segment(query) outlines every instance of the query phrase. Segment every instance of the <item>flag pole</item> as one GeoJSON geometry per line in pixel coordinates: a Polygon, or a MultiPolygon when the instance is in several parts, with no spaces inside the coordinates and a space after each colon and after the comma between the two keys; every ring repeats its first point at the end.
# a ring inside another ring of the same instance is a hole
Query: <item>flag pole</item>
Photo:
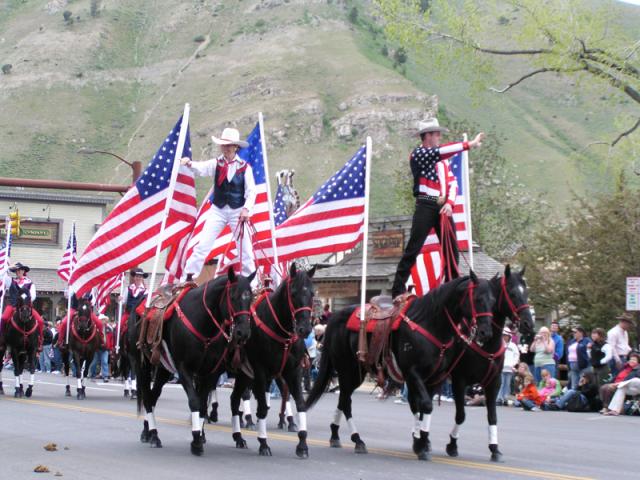
{"type": "Polygon", "coordinates": [[[364,208],[362,262],[362,270],[360,304],[360,330],[358,348],[358,357],[362,360],[364,360],[367,350],[365,329],[366,315],[365,307],[366,301],[367,268],[368,246],[369,211],[370,189],[371,161],[371,157],[372,141],[370,136],[366,137],[365,168],[365,177],[364,208]]]}
{"type": "Polygon", "coordinates": [[[4,258],[2,268],[2,277],[0,280],[2,283],[0,287],[2,290],[2,295],[0,295],[0,332],[1,330],[2,320],[1,315],[4,311],[4,302],[6,294],[5,287],[5,283],[9,262],[10,245],[11,237],[11,226],[9,217],[6,217],[5,220],[6,236],[5,245],[4,250],[5,248],[4,258]]]}
{"type": "MultiPolygon", "coordinates": [[[[474,269],[474,262],[473,241],[471,217],[471,198],[470,191],[469,168],[469,154],[466,150],[462,152],[462,160],[463,178],[466,206],[465,211],[469,249],[469,265],[470,269],[474,269]]],[[[465,133],[463,136],[464,143],[468,141],[468,135],[465,133]]]]}
{"type": "MultiPolygon", "coordinates": [[[[273,265],[279,265],[278,257],[275,225],[272,199],[270,183],[270,177],[268,165],[268,159],[264,129],[264,121],[262,112],[258,112],[260,136],[263,159],[263,164],[265,176],[270,226],[273,257],[273,265]]],[[[280,275],[276,270],[276,275],[280,275]]],[[[276,285],[280,282],[274,282],[276,285]]]]}
{"type": "Polygon", "coordinates": [[[121,283],[119,295],[118,307],[117,318],[118,318],[116,340],[115,351],[117,355],[118,354],[120,346],[121,327],[123,306],[124,300],[124,291],[125,275],[124,271],[121,275],[121,283]]]}
{"type": "MultiPolygon", "coordinates": [[[[73,244],[75,236],[75,227],[76,223],[73,220],[72,226],[72,230],[70,234],[71,255],[69,263],[70,264],[69,271],[69,278],[67,290],[68,295],[67,304],[67,322],[65,334],[65,345],[68,345],[69,341],[69,332],[71,328],[71,322],[72,320],[70,315],[71,305],[71,300],[73,294],[70,281],[72,276],[75,265],[75,263],[73,260],[73,244]]],[[[77,250],[77,244],[76,247],[77,250]]]]}
{"type": "Polygon", "coordinates": [[[160,256],[162,249],[162,245],[164,241],[166,222],[169,215],[170,209],[175,188],[186,137],[189,119],[190,106],[187,102],[184,108],[177,145],[174,155],[174,160],[171,178],[167,191],[164,209],[164,213],[161,222],[159,238],[156,249],[150,283],[149,293],[146,299],[146,308],[150,307],[155,285],[156,276],[159,264],[160,256]]]}

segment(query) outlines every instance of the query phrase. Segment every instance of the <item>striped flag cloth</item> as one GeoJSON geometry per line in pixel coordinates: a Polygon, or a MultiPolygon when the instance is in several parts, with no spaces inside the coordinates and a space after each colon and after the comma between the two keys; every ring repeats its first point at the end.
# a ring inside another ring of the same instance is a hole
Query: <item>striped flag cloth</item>
{"type": "Polygon", "coordinates": [[[77,243],[75,227],[75,223],[74,221],[68,240],[65,251],[64,252],[57,271],[58,276],[64,281],[68,282],[70,278],[72,270],[74,269],[77,262],[77,243]]]}
{"type": "MultiPolygon", "coordinates": [[[[160,147],[141,176],[120,201],[100,227],[80,258],[71,278],[71,289],[80,295],[101,283],[154,256],[159,239],[161,224],[167,199],[171,204],[166,222],[162,249],[176,243],[192,231],[197,212],[196,192],[193,174],[189,168],[180,165],[173,195],[168,199],[169,188],[182,119],[180,118],[160,147]]],[[[182,157],[191,157],[189,130],[187,126],[186,139],[183,150],[177,157],[177,162],[182,157]]]]}
{"type": "MultiPolygon", "coordinates": [[[[324,183],[316,193],[276,229],[276,237],[279,261],[289,261],[306,256],[338,252],[353,248],[363,239],[364,217],[365,187],[366,157],[366,146],[363,145],[351,159],[338,171],[324,183]]],[[[266,252],[271,252],[271,242],[262,242],[266,252]]]]}
{"type": "MultiPolygon", "coordinates": [[[[11,235],[11,231],[9,227],[8,228],[9,223],[7,220],[6,226],[7,232],[7,236],[0,246],[0,282],[4,277],[9,267],[9,261],[11,249],[12,242],[11,235]]],[[[0,288],[4,288],[1,284],[0,288]]]]}
{"type": "Polygon", "coordinates": [[[122,274],[119,274],[99,284],[96,289],[96,296],[95,303],[99,313],[104,314],[109,306],[111,298],[111,293],[115,290],[119,290],[122,284],[122,274]]]}
{"type": "Polygon", "coordinates": [[[453,209],[453,216],[458,244],[459,251],[468,251],[470,247],[469,242],[469,236],[466,219],[466,213],[468,208],[467,201],[468,196],[464,190],[464,163],[462,160],[462,154],[458,154],[449,159],[449,168],[450,174],[453,174],[457,183],[457,194],[455,203],[453,209]]]}
{"type": "MultiPolygon", "coordinates": [[[[245,140],[250,144],[238,151],[238,156],[250,164],[252,168],[256,187],[256,199],[251,217],[251,221],[257,232],[253,240],[257,242],[270,238],[269,206],[268,202],[261,134],[259,122],[245,140]]],[[[162,283],[176,283],[183,275],[182,270],[187,260],[200,241],[202,231],[206,218],[206,214],[212,205],[210,201],[212,190],[209,190],[198,212],[193,232],[170,250],[165,263],[166,273],[162,283]]],[[[225,254],[231,259],[237,256],[235,245],[230,228],[227,226],[220,234],[207,258],[206,262],[225,254]]]]}

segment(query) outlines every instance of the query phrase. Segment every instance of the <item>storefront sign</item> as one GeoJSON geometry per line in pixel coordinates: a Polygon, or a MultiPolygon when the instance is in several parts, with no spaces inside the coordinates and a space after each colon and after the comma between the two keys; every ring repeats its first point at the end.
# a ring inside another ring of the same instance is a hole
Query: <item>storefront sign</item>
{"type": "Polygon", "coordinates": [[[318,297],[329,298],[334,298],[355,297],[359,295],[359,281],[354,281],[352,282],[342,282],[320,283],[316,284],[318,297]]]}
{"type": "MultiPolygon", "coordinates": [[[[59,242],[60,222],[44,221],[22,220],[20,228],[20,235],[12,238],[12,241],[17,244],[29,244],[52,245],[57,245],[59,242]]],[[[6,231],[3,227],[0,231],[0,237],[4,237],[6,235],[6,231]]]]}
{"type": "Polygon", "coordinates": [[[373,248],[372,256],[375,258],[380,258],[399,257],[403,254],[404,240],[404,234],[403,230],[386,230],[371,233],[373,248]]]}

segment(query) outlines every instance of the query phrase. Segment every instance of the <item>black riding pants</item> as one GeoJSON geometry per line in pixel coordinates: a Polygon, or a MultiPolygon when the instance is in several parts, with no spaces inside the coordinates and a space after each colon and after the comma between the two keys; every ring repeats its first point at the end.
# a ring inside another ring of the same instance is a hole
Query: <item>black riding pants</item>
{"type": "MultiPolygon", "coordinates": [[[[402,257],[398,265],[392,289],[392,296],[394,297],[406,291],[406,283],[416,259],[420,252],[428,235],[432,228],[434,228],[442,246],[442,234],[440,230],[440,206],[433,202],[417,202],[412,222],[410,236],[402,257]]],[[[453,248],[455,263],[458,264],[459,256],[458,248],[456,239],[452,239],[451,243],[453,248]]],[[[445,268],[445,276],[448,277],[447,270],[451,270],[453,278],[457,277],[454,265],[449,265],[449,269],[445,268]]],[[[454,233],[455,227],[452,217],[449,217],[454,233]]],[[[452,279],[446,278],[447,281],[452,279]]]]}

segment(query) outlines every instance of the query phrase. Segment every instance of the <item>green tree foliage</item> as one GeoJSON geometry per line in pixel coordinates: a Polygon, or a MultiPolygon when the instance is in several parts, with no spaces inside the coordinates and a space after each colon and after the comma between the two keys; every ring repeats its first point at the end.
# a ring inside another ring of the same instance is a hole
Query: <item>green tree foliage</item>
{"type": "MultiPolygon", "coordinates": [[[[490,132],[483,143],[482,148],[473,150],[470,154],[470,179],[473,237],[489,254],[505,261],[510,261],[517,250],[531,241],[535,237],[537,227],[544,223],[550,207],[540,196],[535,198],[530,195],[523,184],[519,182],[518,176],[507,168],[507,161],[500,153],[501,139],[490,132]]],[[[399,164],[394,173],[396,197],[399,208],[405,213],[413,213],[415,200],[412,194],[413,181],[408,161],[399,164]]],[[[444,115],[440,114],[440,119],[450,130],[444,141],[460,141],[464,132],[474,136],[481,128],[466,121],[449,122],[444,115]]]]}
{"type": "Polygon", "coordinates": [[[616,139],[611,142],[613,146],[640,126],[640,41],[624,34],[624,29],[620,27],[622,8],[617,1],[586,2],[582,0],[487,0],[480,2],[469,0],[430,0],[425,10],[425,0],[376,0],[376,4],[386,24],[386,32],[390,38],[432,66],[432,72],[445,76],[458,75],[468,80],[476,94],[490,88],[493,92],[504,93],[536,76],[552,74],[570,77],[581,82],[581,88],[591,87],[602,90],[605,86],[612,87],[617,93],[611,101],[627,100],[637,105],[637,117],[631,120],[616,139]],[[522,71],[502,68],[504,58],[518,59],[522,65],[522,71]],[[505,81],[505,86],[495,87],[505,81]]]}
{"type": "Polygon", "coordinates": [[[577,198],[576,206],[564,225],[548,225],[528,248],[519,255],[519,260],[527,266],[527,280],[530,285],[531,299],[538,313],[546,314],[555,311],[562,316],[567,316],[587,328],[612,326],[616,323],[614,316],[625,309],[625,277],[640,275],[640,196],[638,190],[630,187],[621,175],[616,192],[612,194],[604,194],[591,198],[577,198]]]}

